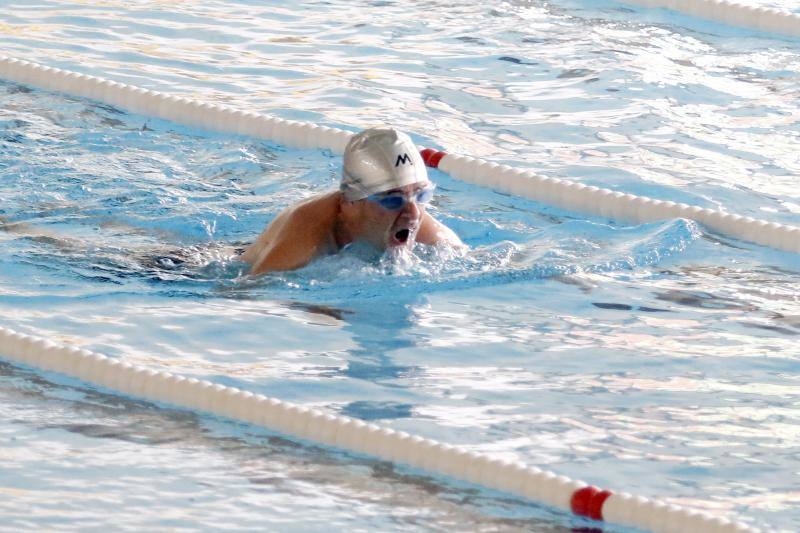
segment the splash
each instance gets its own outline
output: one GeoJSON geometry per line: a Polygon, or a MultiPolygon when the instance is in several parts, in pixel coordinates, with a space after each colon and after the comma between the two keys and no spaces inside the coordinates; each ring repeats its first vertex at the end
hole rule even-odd
{"type": "Polygon", "coordinates": [[[449,247],[436,247],[421,245],[399,254],[381,254],[365,245],[351,246],[339,254],[325,257],[298,271],[267,274],[261,278],[245,280],[250,290],[291,297],[291,293],[302,293],[305,299],[311,291],[321,300],[345,300],[352,298],[396,297],[405,293],[430,292],[552,278],[556,276],[605,273],[611,275],[620,271],[629,271],[657,264],[682,253],[703,234],[694,221],[679,219],[662,223],[625,227],[618,227],[587,221],[572,221],[542,229],[520,243],[506,240],[486,245],[479,245],[464,251],[449,247]]]}

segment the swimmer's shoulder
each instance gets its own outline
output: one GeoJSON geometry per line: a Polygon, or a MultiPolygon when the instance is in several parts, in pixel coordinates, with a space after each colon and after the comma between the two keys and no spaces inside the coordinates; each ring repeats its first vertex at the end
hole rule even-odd
{"type": "Polygon", "coordinates": [[[417,242],[429,245],[447,245],[455,248],[466,247],[454,231],[433,217],[433,216],[426,212],[423,215],[419,231],[417,235],[417,242]]]}
{"type": "Polygon", "coordinates": [[[312,197],[299,203],[292,208],[292,216],[296,219],[301,220],[306,217],[310,217],[321,222],[329,221],[337,216],[339,210],[339,206],[341,195],[340,191],[332,191],[332,192],[320,194],[312,197]]]}
{"type": "Polygon", "coordinates": [[[319,255],[331,252],[333,228],[339,209],[339,193],[337,191],[312,197],[286,209],[279,214],[252,245],[240,257],[252,265],[251,274],[260,274],[268,271],[283,270],[292,270],[303,266],[319,255]]]}
{"type": "Polygon", "coordinates": [[[285,230],[283,234],[286,239],[308,245],[317,243],[332,235],[332,231],[338,217],[339,209],[340,193],[336,191],[315,196],[296,205],[285,216],[285,220],[283,224],[285,230]]]}

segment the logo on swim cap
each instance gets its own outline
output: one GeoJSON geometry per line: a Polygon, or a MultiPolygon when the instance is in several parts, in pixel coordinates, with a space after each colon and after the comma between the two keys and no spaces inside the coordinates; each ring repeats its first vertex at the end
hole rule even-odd
{"type": "Polygon", "coordinates": [[[376,194],[420,182],[427,182],[428,178],[426,168],[417,148],[409,136],[393,128],[385,127],[365,129],[351,138],[344,152],[342,178],[340,189],[347,200],[354,201],[376,194]]]}
{"type": "Polygon", "coordinates": [[[406,154],[405,153],[403,154],[398,156],[397,161],[395,164],[395,167],[406,163],[413,164],[413,162],[410,157],[406,154]]]}

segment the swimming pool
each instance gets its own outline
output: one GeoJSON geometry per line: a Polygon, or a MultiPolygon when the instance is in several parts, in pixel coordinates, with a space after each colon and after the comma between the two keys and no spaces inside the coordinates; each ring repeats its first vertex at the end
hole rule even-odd
{"type": "MultiPolygon", "coordinates": [[[[2,215],[20,227],[2,236],[2,324],[76,344],[154,368],[164,368],[367,419],[506,457],[515,457],[589,481],[690,505],[740,513],[759,524],[790,530],[795,522],[796,412],[797,257],[710,234],[682,220],[631,227],[576,215],[433,175],[440,185],[435,211],[474,248],[464,259],[432,258],[398,269],[361,250],[327,259],[297,273],[248,281],[228,249],[252,237],[282,205],[335,185],[338,159],[324,152],[292,150],[247,138],[215,135],[57,95],[5,84],[2,215]]],[[[5,46],[18,56],[124,81],[331,125],[357,127],[388,120],[415,132],[428,145],[532,167],[550,175],[797,224],[798,203],[792,177],[797,171],[797,44],[667,14],[574,3],[459,7],[420,24],[421,7],[317,5],[300,12],[287,7],[186,2],[165,12],[155,3],[105,9],[50,4],[6,18],[5,46]]],[[[569,528],[575,521],[504,496],[290,442],[246,427],[103,394],[57,376],[4,367],[4,452],[13,459],[4,476],[3,514],[16,526],[77,528],[106,523],[109,510],[123,527],[324,529],[569,528]]]]}

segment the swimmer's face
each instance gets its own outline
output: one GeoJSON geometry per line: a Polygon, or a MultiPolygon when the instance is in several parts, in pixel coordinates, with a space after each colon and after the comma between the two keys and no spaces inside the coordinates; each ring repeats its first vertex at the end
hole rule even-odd
{"type": "Polygon", "coordinates": [[[429,190],[434,186],[429,182],[421,182],[388,191],[360,201],[363,205],[364,231],[362,238],[370,243],[378,249],[394,249],[413,246],[425,211],[425,203],[417,199],[428,201],[425,192],[429,190]],[[402,205],[396,209],[390,208],[400,203],[402,198],[402,205]]]}

